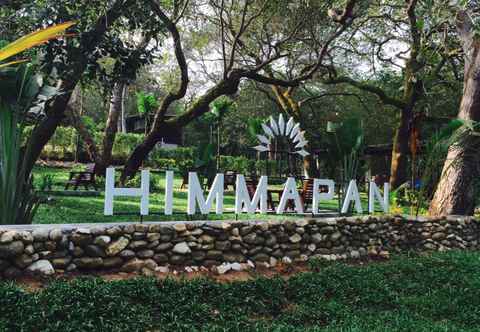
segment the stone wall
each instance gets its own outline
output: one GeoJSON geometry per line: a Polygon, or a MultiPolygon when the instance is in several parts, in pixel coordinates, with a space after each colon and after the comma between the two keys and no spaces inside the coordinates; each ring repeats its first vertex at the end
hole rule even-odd
{"type": "Polygon", "coordinates": [[[274,265],[279,261],[287,262],[312,258],[333,259],[357,259],[368,256],[387,256],[392,252],[462,249],[479,249],[480,222],[472,218],[452,217],[438,220],[395,216],[369,216],[364,217],[302,219],[287,221],[223,221],[167,222],[136,224],[60,225],[7,226],[0,229],[0,272],[4,278],[11,278],[25,274],[51,275],[55,273],[61,273],[97,270],[141,271],[146,274],[155,271],[166,271],[169,266],[193,267],[198,266],[216,267],[225,270],[236,269],[257,264],[274,265]]]}

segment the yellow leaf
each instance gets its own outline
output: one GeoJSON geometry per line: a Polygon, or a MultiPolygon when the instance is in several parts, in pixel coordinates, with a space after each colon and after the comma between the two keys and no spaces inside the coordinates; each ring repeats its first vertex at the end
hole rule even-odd
{"type": "Polygon", "coordinates": [[[44,43],[48,41],[62,36],[64,31],[71,26],[75,24],[75,22],[67,22],[60,24],[36,31],[25,36],[9,44],[0,50],[0,61],[4,60],[25,50],[44,43]]]}
{"type": "Polygon", "coordinates": [[[28,61],[28,59],[22,59],[20,60],[13,61],[6,63],[0,64],[0,68],[6,67],[12,65],[20,63],[23,63],[28,61]]]}

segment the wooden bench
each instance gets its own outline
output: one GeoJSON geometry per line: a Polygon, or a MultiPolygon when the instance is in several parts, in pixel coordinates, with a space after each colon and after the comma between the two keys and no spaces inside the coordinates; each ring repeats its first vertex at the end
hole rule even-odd
{"type": "Polygon", "coordinates": [[[98,188],[96,182],[95,173],[94,168],[95,170],[95,164],[87,164],[85,170],[86,171],[70,171],[68,180],[65,186],[66,191],[72,184],[74,190],[77,190],[79,186],[83,185],[87,191],[91,185],[97,192],[98,188]]]}

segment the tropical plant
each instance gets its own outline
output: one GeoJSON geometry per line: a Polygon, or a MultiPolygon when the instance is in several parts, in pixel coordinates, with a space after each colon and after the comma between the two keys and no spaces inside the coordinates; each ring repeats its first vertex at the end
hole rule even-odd
{"type": "Polygon", "coordinates": [[[342,201],[344,200],[349,182],[351,180],[357,179],[359,168],[359,162],[364,146],[364,132],[361,119],[354,117],[350,117],[339,123],[329,123],[328,132],[330,132],[328,145],[329,157],[329,162],[334,165],[340,160],[342,160],[342,167],[340,177],[341,186],[340,186],[342,201]]]}
{"type": "Polygon", "coordinates": [[[149,129],[149,119],[151,116],[159,106],[159,104],[157,100],[153,94],[148,94],[141,91],[136,93],[137,109],[140,114],[144,116],[145,126],[145,134],[149,129]]]}
{"type": "MultiPolygon", "coordinates": [[[[47,85],[41,76],[34,73],[33,67],[29,64],[12,67],[10,65],[26,62],[27,60],[21,59],[8,62],[1,65],[0,76],[0,224],[14,224],[31,223],[33,217],[38,206],[39,198],[35,195],[32,185],[32,176],[27,170],[23,156],[29,152],[29,144],[21,148],[24,132],[24,128],[27,118],[34,120],[41,115],[47,101],[58,93],[57,89],[47,85]]],[[[63,36],[63,32],[74,23],[70,22],[34,32],[6,46],[0,50],[0,62],[34,46],[42,44],[51,39],[63,36]]]]}

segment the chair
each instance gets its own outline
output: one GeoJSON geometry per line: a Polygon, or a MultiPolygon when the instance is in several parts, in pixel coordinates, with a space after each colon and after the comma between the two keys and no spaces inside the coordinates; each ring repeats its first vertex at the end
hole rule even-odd
{"type": "MultiPolygon", "coordinates": [[[[314,179],[310,178],[303,180],[303,185],[301,191],[300,197],[305,211],[307,210],[308,204],[312,205],[313,199],[313,189],[314,179]]],[[[328,187],[324,186],[320,186],[319,191],[322,192],[328,192],[328,187]]]]}
{"type": "Polygon", "coordinates": [[[65,190],[68,190],[69,186],[72,185],[74,186],[74,190],[77,190],[80,185],[84,186],[86,190],[89,190],[89,186],[91,186],[98,191],[98,188],[96,183],[95,172],[95,164],[91,163],[86,165],[85,171],[70,171],[68,180],[65,186],[65,190]]]}
{"type": "MultiPolygon", "coordinates": [[[[257,189],[258,182],[256,178],[248,178],[245,180],[246,184],[248,193],[249,193],[250,199],[254,199],[253,198],[257,189]]],[[[272,196],[271,192],[267,192],[267,208],[272,209],[270,210],[275,210],[275,205],[272,196]]]]}

